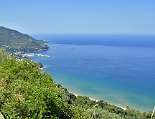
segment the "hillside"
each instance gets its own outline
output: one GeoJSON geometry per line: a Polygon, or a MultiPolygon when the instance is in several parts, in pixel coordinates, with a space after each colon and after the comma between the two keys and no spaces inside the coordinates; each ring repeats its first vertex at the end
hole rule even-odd
{"type": "Polygon", "coordinates": [[[17,52],[15,51],[20,52],[18,51],[23,52],[36,52],[41,50],[45,50],[49,48],[48,47],[45,43],[45,42],[38,40],[35,39],[30,36],[19,32],[15,30],[10,29],[0,26],[0,48],[4,48],[11,52],[17,52]]]}
{"type": "Polygon", "coordinates": [[[7,119],[65,119],[150,119],[152,114],[147,112],[143,113],[129,108],[128,106],[126,110],[122,109],[113,105],[108,104],[107,102],[101,101],[96,102],[91,100],[87,97],[83,96],[76,96],[68,92],[67,89],[58,84],[56,84],[49,74],[40,69],[40,64],[36,63],[29,60],[19,60],[14,57],[7,54],[2,50],[0,50],[0,113],[7,119]]]}

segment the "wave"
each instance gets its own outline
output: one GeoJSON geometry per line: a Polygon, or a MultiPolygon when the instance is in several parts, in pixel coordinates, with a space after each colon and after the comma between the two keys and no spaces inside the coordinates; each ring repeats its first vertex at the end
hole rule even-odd
{"type": "Polygon", "coordinates": [[[49,55],[41,54],[32,53],[29,53],[21,55],[24,57],[36,57],[34,56],[40,57],[44,57],[49,58],[50,56],[49,55]]]}

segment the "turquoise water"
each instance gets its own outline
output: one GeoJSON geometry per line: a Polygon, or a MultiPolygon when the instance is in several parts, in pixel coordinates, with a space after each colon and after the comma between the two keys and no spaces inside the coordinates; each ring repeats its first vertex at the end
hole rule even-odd
{"type": "Polygon", "coordinates": [[[147,111],[151,111],[155,103],[155,37],[140,37],[132,36],[134,37],[125,36],[121,37],[101,36],[73,36],[69,35],[65,36],[42,36],[38,38],[44,39],[49,41],[50,50],[42,53],[50,56],[49,58],[41,57],[33,57],[33,60],[43,63],[47,71],[52,74],[53,77],[56,82],[61,84],[67,88],[71,91],[79,95],[84,95],[89,96],[96,99],[102,99],[111,103],[125,107],[127,105],[140,110],[147,111]]]}

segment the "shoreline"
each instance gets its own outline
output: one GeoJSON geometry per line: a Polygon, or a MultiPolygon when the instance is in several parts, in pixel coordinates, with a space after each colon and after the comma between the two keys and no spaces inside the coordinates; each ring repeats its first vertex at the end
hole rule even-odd
{"type": "MultiPolygon", "coordinates": [[[[124,111],[128,108],[121,106],[120,106],[116,104],[112,104],[107,101],[106,101],[108,104],[113,105],[124,110],[124,111]]],[[[98,100],[89,96],[85,96],[87,97],[92,101],[99,102],[101,100],[98,100]]],[[[74,92],[67,89],[68,91],[77,97],[79,96],[83,96],[76,93],[74,93],[74,92]]]]}
{"type": "MultiPolygon", "coordinates": [[[[78,96],[85,96],[89,98],[91,100],[97,102],[105,99],[95,99],[93,96],[93,98],[90,96],[84,95],[86,94],[81,95],[80,93],[78,94],[73,91],[70,90],[69,87],[67,87],[63,85],[61,85],[65,88],[67,88],[68,92],[71,93],[77,97],[78,96]]],[[[39,57],[49,58],[51,56],[47,55],[41,53],[28,53],[23,55],[27,55],[31,58],[36,56],[39,57]],[[30,56],[28,55],[30,54],[30,56]]],[[[112,105],[122,109],[125,111],[127,108],[125,108],[129,105],[123,106],[120,105],[122,104],[116,104],[112,102],[110,102],[107,100],[104,101],[106,102],[110,105],[112,105]]],[[[44,68],[44,64],[42,68],[39,69],[44,70],[47,68],[45,66],[44,68]]],[[[136,109],[131,107],[131,109],[139,110],[140,109],[136,109]]],[[[55,79],[55,83],[59,84],[58,81],[57,83],[55,79]]],[[[143,111],[144,113],[144,110],[143,111]]]]}
{"type": "Polygon", "coordinates": [[[25,53],[21,55],[24,57],[35,57],[33,56],[42,57],[49,58],[50,56],[45,54],[39,53],[25,53]]]}

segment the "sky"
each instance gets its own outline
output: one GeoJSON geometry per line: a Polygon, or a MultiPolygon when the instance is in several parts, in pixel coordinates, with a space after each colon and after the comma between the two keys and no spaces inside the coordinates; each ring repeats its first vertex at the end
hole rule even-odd
{"type": "Polygon", "coordinates": [[[3,26],[15,29],[25,33],[34,34],[122,34],[155,35],[155,0],[0,0],[0,26],[3,26]]]}

